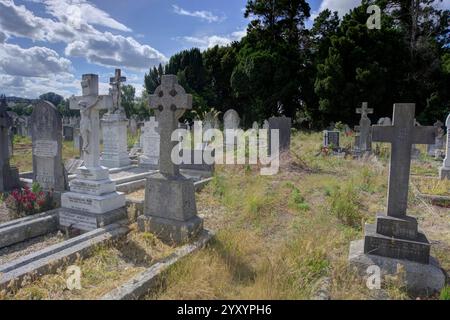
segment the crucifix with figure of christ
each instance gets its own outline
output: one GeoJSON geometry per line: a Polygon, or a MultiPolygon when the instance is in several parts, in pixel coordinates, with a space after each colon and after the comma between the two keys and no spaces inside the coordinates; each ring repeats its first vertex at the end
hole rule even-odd
{"type": "Polygon", "coordinates": [[[155,110],[155,113],[158,120],[160,131],[160,158],[159,165],[161,174],[169,176],[179,176],[179,166],[174,164],[171,158],[172,151],[176,144],[176,142],[172,140],[172,134],[178,127],[178,121],[185,112],[187,110],[192,108],[192,95],[186,93],[183,87],[179,86],[176,75],[163,75],[161,81],[161,85],[155,90],[155,94],[150,96],[149,101],[150,108],[155,110]]]}
{"type": "Polygon", "coordinates": [[[123,113],[123,109],[121,105],[121,89],[122,83],[126,82],[127,78],[121,75],[121,69],[116,69],[115,72],[115,76],[110,78],[110,84],[112,88],[111,90],[110,88],[110,94],[112,95],[113,99],[112,109],[109,110],[109,113],[112,114],[118,111],[123,113]]]}
{"type": "Polygon", "coordinates": [[[111,95],[99,95],[99,86],[98,75],[92,74],[83,74],[81,83],[82,89],[82,96],[77,97],[73,96],[69,99],[70,105],[70,109],[75,110],[80,110],[81,117],[80,124],[80,132],[83,142],[83,158],[86,168],[95,168],[100,167],[99,161],[100,157],[99,126],[99,111],[102,110],[109,109],[113,102],[111,95]]]}

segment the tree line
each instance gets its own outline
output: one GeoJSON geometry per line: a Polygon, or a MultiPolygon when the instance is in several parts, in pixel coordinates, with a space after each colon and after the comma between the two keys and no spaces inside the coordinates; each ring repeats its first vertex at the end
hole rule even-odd
{"type": "MultiPolygon", "coordinates": [[[[135,97],[135,88],[129,84],[122,87],[122,102],[128,117],[135,116],[144,119],[152,113],[147,106],[148,95],[153,94],[163,74],[175,74],[186,91],[193,95],[193,110],[183,116],[189,120],[198,117],[213,109],[222,114],[232,107],[241,115],[244,126],[250,127],[254,120],[260,122],[272,116],[286,115],[293,118],[295,126],[310,129],[322,129],[332,122],[356,124],[360,118],[354,111],[365,101],[376,111],[371,120],[392,116],[392,105],[397,102],[414,102],[417,106],[417,120],[422,124],[431,124],[437,120],[443,121],[450,110],[450,44],[449,11],[438,10],[439,0],[362,0],[361,4],[340,19],[336,11],[324,10],[318,14],[310,28],[306,27],[307,20],[311,17],[311,9],[307,0],[248,0],[244,16],[251,19],[245,37],[227,46],[216,46],[203,51],[197,48],[182,51],[172,56],[167,64],[152,67],[145,75],[143,97],[135,97]],[[381,29],[370,29],[366,26],[370,14],[366,12],[370,5],[377,5],[381,10],[381,29]]],[[[40,96],[54,103],[63,115],[72,115],[77,112],[69,109],[67,100],[53,93],[40,96]]]]}
{"type": "Polygon", "coordinates": [[[181,84],[194,96],[194,111],[185,115],[189,118],[213,108],[222,113],[233,107],[243,117],[244,125],[250,126],[252,122],[283,114],[293,118],[297,126],[314,129],[323,128],[331,122],[357,123],[359,117],[354,110],[366,101],[375,109],[374,119],[392,115],[392,105],[397,102],[413,102],[417,104],[418,121],[425,124],[444,119],[450,110],[449,87],[450,81],[449,11],[438,10],[438,0],[363,0],[361,4],[340,19],[337,13],[326,9],[318,14],[311,28],[304,27],[311,14],[311,7],[306,0],[248,0],[244,16],[252,19],[248,26],[246,37],[227,46],[209,48],[202,52],[196,48],[180,52],[171,57],[167,65],[151,68],[145,76],[146,93],[151,94],[159,84],[162,73],[177,74],[181,84]],[[369,15],[366,8],[374,4],[381,8],[381,29],[368,29],[367,22],[369,15]]]}

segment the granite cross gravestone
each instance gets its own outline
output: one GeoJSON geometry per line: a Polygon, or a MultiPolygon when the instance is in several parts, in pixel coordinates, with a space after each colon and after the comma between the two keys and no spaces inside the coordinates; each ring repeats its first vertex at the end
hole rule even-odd
{"type": "Polygon", "coordinates": [[[10,165],[9,134],[9,130],[12,125],[12,120],[7,112],[7,104],[5,99],[0,100],[0,192],[9,191],[20,186],[19,179],[18,169],[10,165]]]}
{"type": "Polygon", "coordinates": [[[371,146],[372,142],[371,135],[371,121],[368,116],[368,114],[373,114],[373,109],[368,107],[368,103],[364,102],[361,108],[356,109],[356,113],[361,115],[360,123],[355,129],[359,132],[357,148],[358,152],[364,153],[370,151],[371,151],[371,146]]]}
{"type": "Polygon", "coordinates": [[[364,240],[354,241],[350,244],[349,259],[350,265],[356,268],[361,275],[367,275],[370,267],[377,266],[379,270],[379,276],[399,276],[399,266],[403,267],[401,274],[407,290],[413,294],[428,295],[440,291],[445,284],[445,276],[436,260],[430,256],[430,244],[425,235],[419,230],[417,220],[413,217],[407,216],[408,191],[411,160],[411,148],[414,143],[421,144],[433,143],[435,136],[435,127],[416,127],[414,122],[415,104],[394,104],[393,126],[372,126],[373,141],[392,143],[389,176],[387,215],[378,213],[375,225],[366,224],[364,240]]]}
{"type": "Polygon", "coordinates": [[[192,108],[192,96],[185,93],[184,89],[178,84],[176,75],[163,75],[161,81],[161,85],[155,90],[155,94],[150,97],[149,102],[150,108],[154,109],[159,123],[160,135],[160,152],[159,173],[148,178],[146,187],[144,215],[138,218],[139,231],[149,231],[160,237],[163,241],[171,243],[183,243],[200,231],[204,223],[197,215],[194,184],[192,180],[186,178],[179,173],[179,166],[172,161],[171,155],[177,142],[172,140],[172,133],[178,128],[178,120],[186,110],[192,108]]]}
{"type": "Polygon", "coordinates": [[[140,158],[140,166],[145,168],[152,169],[158,169],[159,165],[160,145],[159,125],[155,117],[151,117],[149,121],[145,122],[143,129],[142,136],[142,146],[143,154],[140,158]]]}
{"type": "Polygon", "coordinates": [[[447,133],[447,139],[446,152],[446,156],[444,160],[443,165],[440,169],[440,176],[441,180],[446,179],[450,180],[450,115],[449,115],[446,121],[447,133]]]}
{"type": "Polygon", "coordinates": [[[62,194],[62,207],[60,211],[60,225],[86,231],[92,230],[124,218],[126,214],[125,205],[125,196],[121,193],[116,192],[116,187],[114,182],[110,180],[108,169],[100,166],[99,161],[100,146],[99,137],[99,110],[108,109],[112,103],[112,95],[98,95],[98,76],[93,74],[83,75],[81,84],[83,96],[70,98],[70,109],[81,111],[80,132],[82,137],[84,166],[77,169],[76,178],[70,182],[70,191],[62,194]]]}
{"type": "Polygon", "coordinates": [[[372,126],[373,141],[392,143],[389,173],[387,215],[378,215],[376,225],[366,225],[366,231],[364,253],[378,255],[393,258],[408,260],[428,264],[430,255],[430,245],[425,236],[418,231],[417,219],[407,216],[408,193],[411,161],[411,148],[413,144],[426,144],[433,143],[435,138],[435,127],[417,127],[414,122],[415,104],[395,104],[394,109],[393,126],[372,126]]]}
{"type": "Polygon", "coordinates": [[[38,183],[45,191],[54,191],[58,193],[64,192],[67,188],[67,176],[64,167],[62,157],[62,122],[59,113],[54,105],[49,102],[40,100],[34,107],[31,119],[33,165],[33,181],[38,183]]]}
{"type": "Polygon", "coordinates": [[[112,96],[112,104],[108,109],[108,113],[104,115],[101,121],[103,137],[103,151],[100,163],[104,166],[110,168],[117,168],[129,166],[131,163],[128,153],[127,130],[128,121],[126,118],[121,102],[121,84],[126,81],[126,78],[121,75],[121,69],[115,69],[115,77],[110,79],[110,83],[111,87],[110,92],[112,96]]]}

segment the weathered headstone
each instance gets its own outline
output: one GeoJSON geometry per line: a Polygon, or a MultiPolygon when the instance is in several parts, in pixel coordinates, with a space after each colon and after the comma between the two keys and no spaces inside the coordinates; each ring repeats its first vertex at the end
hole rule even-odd
{"type": "Polygon", "coordinates": [[[74,129],[73,125],[68,124],[63,126],[63,132],[64,140],[67,141],[73,141],[74,139],[74,129]]]}
{"type": "Polygon", "coordinates": [[[268,150],[270,155],[272,147],[271,146],[271,137],[270,133],[274,130],[279,130],[279,144],[280,152],[287,151],[291,150],[290,149],[291,137],[291,133],[292,119],[284,116],[282,117],[273,117],[268,119],[269,125],[269,142],[268,140],[269,148],[268,150]]]}
{"type": "MultiPolygon", "coordinates": [[[[432,272],[442,273],[438,268],[434,269],[430,264],[430,244],[426,237],[418,228],[418,224],[416,219],[407,215],[408,194],[411,160],[411,148],[414,143],[419,144],[433,143],[435,138],[435,127],[417,127],[414,122],[415,104],[395,104],[394,109],[393,126],[372,126],[373,141],[392,143],[389,175],[387,215],[378,214],[375,225],[365,225],[365,234],[364,245],[359,248],[356,242],[351,244],[350,257],[350,262],[358,267],[365,264],[376,265],[383,269],[389,269],[390,273],[399,262],[405,265],[407,275],[412,272],[416,277],[419,273],[423,278],[423,273],[432,272]]],[[[426,285],[431,285],[426,280],[426,285]]]]}
{"type": "Polygon", "coordinates": [[[202,229],[203,221],[197,215],[194,186],[193,181],[179,174],[179,167],[172,162],[171,153],[177,143],[170,138],[172,134],[177,128],[179,119],[187,109],[192,109],[192,96],[185,93],[184,89],[178,84],[176,76],[172,75],[163,75],[161,84],[150,98],[149,102],[150,108],[154,109],[159,123],[160,135],[160,154],[159,173],[147,179],[144,215],[138,218],[139,230],[152,232],[166,242],[173,243],[183,243],[196,234],[202,229]]]}
{"type": "Polygon", "coordinates": [[[440,169],[440,177],[442,180],[446,179],[450,180],[450,114],[446,120],[447,134],[447,135],[446,156],[444,160],[443,165],[440,169]]]}
{"type": "Polygon", "coordinates": [[[142,135],[142,146],[143,154],[140,158],[140,166],[145,168],[152,169],[158,169],[159,165],[160,144],[159,125],[155,117],[151,117],[149,121],[144,124],[142,135]]]}
{"type": "Polygon", "coordinates": [[[99,137],[99,111],[106,109],[113,103],[111,95],[100,96],[98,92],[98,76],[93,74],[83,75],[82,86],[83,97],[70,97],[70,110],[80,110],[81,115],[80,130],[83,141],[83,154],[84,166],[79,168],[76,173],[76,178],[70,182],[70,191],[62,194],[62,207],[60,211],[60,225],[87,231],[109,224],[126,217],[125,202],[125,196],[121,193],[116,192],[116,187],[114,182],[110,180],[108,169],[100,166],[99,161],[100,148],[99,137]]]}
{"type": "Polygon", "coordinates": [[[130,134],[134,136],[135,135],[137,134],[138,128],[136,119],[133,116],[129,121],[129,126],[130,134]]]}
{"type": "Polygon", "coordinates": [[[340,146],[340,132],[338,131],[331,131],[325,130],[323,133],[323,147],[329,148],[327,147],[339,148],[340,146]]]}
{"type": "Polygon", "coordinates": [[[386,118],[380,118],[377,123],[378,125],[385,126],[391,126],[392,124],[392,122],[390,118],[388,117],[384,117],[386,118]]]}
{"type": "Polygon", "coordinates": [[[239,125],[241,120],[238,114],[235,110],[231,109],[230,109],[224,113],[224,118],[225,142],[226,147],[227,146],[233,146],[237,143],[236,142],[235,130],[239,129],[239,125]]]}
{"type": "Polygon", "coordinates": [[[61,118],[55,106],[49,102],[45,101],[39,101],[34,107],[31,117],[32,144],[33,164],[33,181],[39,183],[43,190],[48,191],[53,191],[57,193],[64,192],[68,188],[67,181],[68,183],[67,175],[64,168],[62,157],[62,123],[61,118]]]}
{"type": "Polygon", "coordinates": [[[356,143],[355,142],[357,152],[363,154],[372,150],[371,144],[372,146],[371,130],[370,125],[371,127],[371,121],[368,116],[369,114],[373,114],[373,109],[368,107],[368,103],[364,102],[361,108],[356,109],[356,114],[361,114],[361,118],[359,124],[355,129],[360,132],[359,133],[356,143]]]}
{"type": "Polygon", "coordinates": [[[435,143],[427,146],[427,154],[432,157],[434,157],[436,153],[437,150],[440,150],[444,148],[444,138],[445,132],[442,127],[445,125],[442,122],[438,120],[438,121],[434,123],[434,127],[436,127],[437,134],[436,136],[435,143]]]}
{"type": "Polygon", "coordinates": [[[110,168],[117,168],[129,166],[131,163],[128,153],[127,128],[128,122],[121,104],[121,83],[127,80],[126,78],[121,76],[121,70],[116,68],[115,77],[110,79],[110,83],[111,87],[110,92],[112,96],[112,103],[107,114],[105,114],[101,121],[103,137],[103,151],[101,161],[100,163],[104,166],[110,168]]]}
{"type": "Polygon", "coordinates": [[[19,187],[19,176],[17,168],[10,165],[10,156],[9,143],[10,139],[9,134],[9,130],[12,125],[12,120],[7,112],[7,104],[4,98],[0,102],[0,192],[5,192],[10,191],[15,188],[19,187]]]}

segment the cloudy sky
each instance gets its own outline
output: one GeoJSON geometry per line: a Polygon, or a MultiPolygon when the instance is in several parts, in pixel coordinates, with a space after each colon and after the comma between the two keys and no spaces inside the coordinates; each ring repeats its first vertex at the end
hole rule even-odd
{"type": "MultiPolygon", "coordinates": [[[[0,0],[0,93],[25,97],[34,98],[45,92],[52,91],[67,96],[80,93],[80,80],[82,73],[99,73],[101,83],[100,92],[107,93],[109,77],[113,75],[116,67],[121,68],[129,83],[135,86],[138,94],[142,91],[144,73],[153,65],[166,62],[170,56],[180,50],[195,47],[205,48],[219,44],[226,44],[243,36],[248,22],[242,15],[247,0],[88,0],[0,0]]],[[[342,14],[358,4],[360,0],[309,0],[313,13],[325,8],[337,10],[342,14]]]]}

